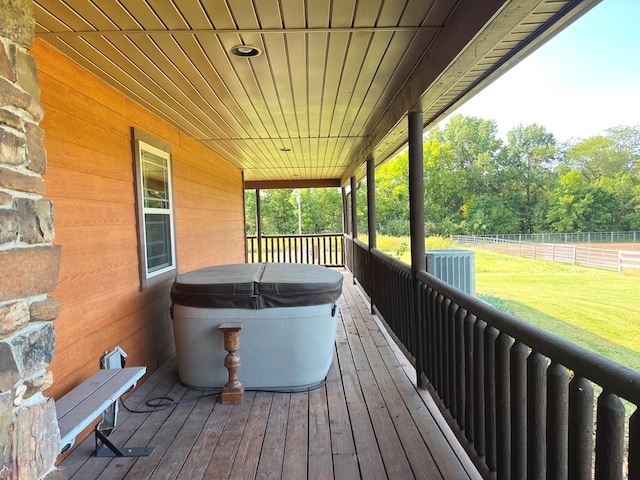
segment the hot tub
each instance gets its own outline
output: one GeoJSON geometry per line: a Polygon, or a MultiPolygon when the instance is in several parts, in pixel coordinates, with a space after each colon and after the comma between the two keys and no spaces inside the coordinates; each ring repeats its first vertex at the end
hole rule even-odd
{"type": "Polygon", "coordinates": [[[342,276],[339,272],[317,265],[265,263],[213,266],[178,275],[171,291],[173,306],[173,326],[180,381],[189,387],[206,390],[222,388],[228,379],[228,372],[224,365],[225,352],[222,332],[217,329],[221,323],[240,322],[244,324],[240,337],[238,378],[245,388],[278,391],[303,391],[318,387],[323,383],[332,362],[337,323],[338,305],[342,287],[342,276]]]}

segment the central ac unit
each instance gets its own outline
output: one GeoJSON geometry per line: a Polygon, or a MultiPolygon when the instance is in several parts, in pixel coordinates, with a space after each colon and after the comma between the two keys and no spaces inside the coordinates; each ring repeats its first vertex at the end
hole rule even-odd
{"type": "Polygon", "coordinates": [[[474,251],[470,250],[454,249],[446,249],[442,250],[426,250],[426,256],[427,272],[431,274],[450,285],[470,295],[475,296],[475,262],[474,251]]]}

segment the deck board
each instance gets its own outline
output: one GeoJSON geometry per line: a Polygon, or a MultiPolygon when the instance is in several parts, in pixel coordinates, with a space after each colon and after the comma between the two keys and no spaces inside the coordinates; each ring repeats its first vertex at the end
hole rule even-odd
{"type": "Polygon", "coordinates": [[[148,410],[147,401],[152,398],[167,396],[177,400],[193,400],[165,410],[148,414],[131,413],[123,409],[111,439],[118,446],[155,447],[150,457],[110,459],[93,457],[93,436],[83,441],[61,463],[71,480],[136,480],[255,479],[396,479],[481,478],[448,426],[428,393],[415,387],[415,372],[375,316],[371,315],[369,305],[346,273],[337,332],[334,360],[324,386],[308,392],[288,393],[246,392],[242,405],[221,405],[216,395],[201,398],[201,392],[188,389],[179,382],[175,358],[161,367],[125,399],[128,408],[148,410]]]}

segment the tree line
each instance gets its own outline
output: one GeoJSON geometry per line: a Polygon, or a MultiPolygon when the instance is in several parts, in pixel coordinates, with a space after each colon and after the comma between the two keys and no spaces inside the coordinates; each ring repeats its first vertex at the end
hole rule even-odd
{"type": "MultiPolygon", "coordinates": [[[[601,135],[560,143],[544,127],[535,124],[518,126],[508,132],[504,141],[498,137],[496,121],[470,116],[454,115],[446,125],[433,128],[424,137],[424,183],[425,231],[427,235],[532,233],[544,232],[615,231],[640,230],[640,126],[610,128],[601,135]]],[[[262,230],[264,234],[323,233],[342,231],[341,194],[338,188],[295,190],[267,190],[261,192],[262,230]]],[[[399,236],[409,235],[408,156],[406,150],[376,169],[376,202],[377,230],[380,234],[399,236]]],[[[367,232],[366,179],[357,191],[359,232],[367,232]]],[[[255,233],[255,192],[247,192],[247,232],[255,233]]]]}

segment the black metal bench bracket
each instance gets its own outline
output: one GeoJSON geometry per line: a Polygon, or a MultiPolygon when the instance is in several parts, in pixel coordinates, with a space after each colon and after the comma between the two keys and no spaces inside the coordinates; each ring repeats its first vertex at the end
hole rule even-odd
{"type": "Polygon", "coordinates": [[[96,457],[135,457],[148,456],[153,452],[154,448],[152,447],[124,448],[120,448],[114,445],[96,426],[95,431],[95,453],[96,457]]]}

